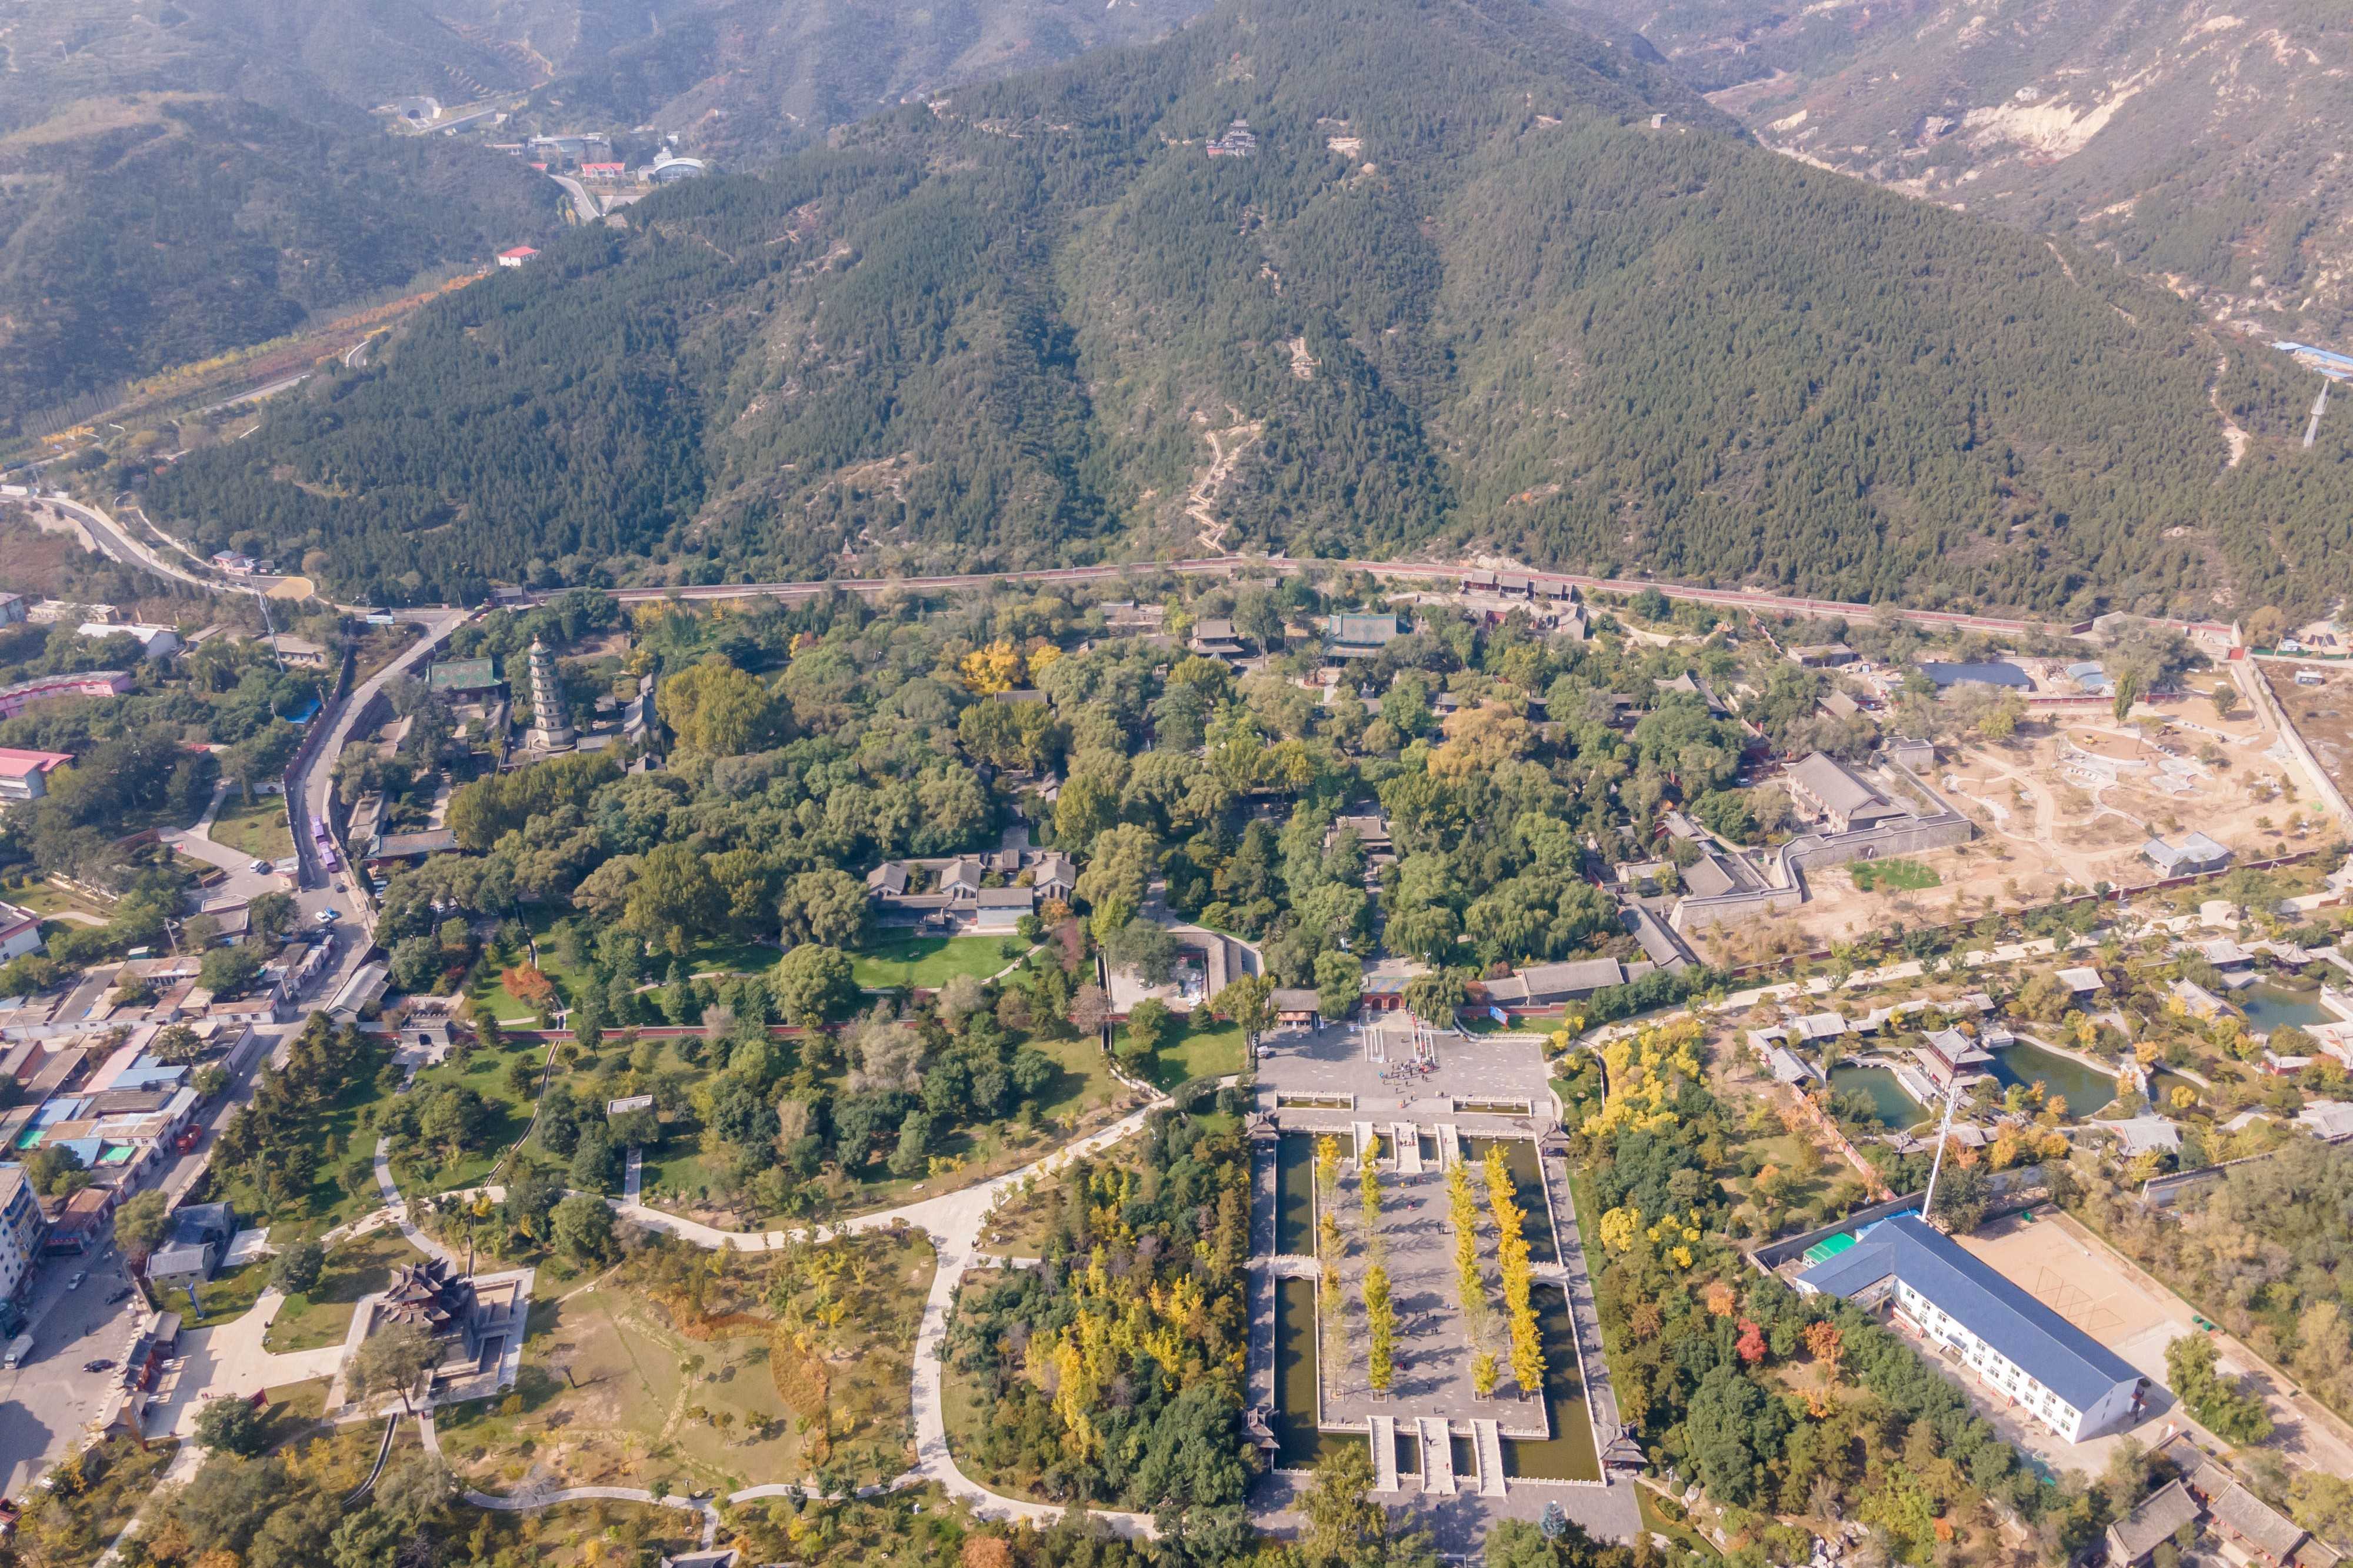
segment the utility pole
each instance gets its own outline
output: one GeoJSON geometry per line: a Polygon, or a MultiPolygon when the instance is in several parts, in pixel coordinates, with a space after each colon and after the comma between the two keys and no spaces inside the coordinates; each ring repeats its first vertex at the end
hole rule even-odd
{"type": "Polygon", "coordinates": [[[1948,1137],[1955,1107],[1957,1098],[1959,1081],[1957,1076],[1948,1086],[1931,1173],[1923,1203],[1922,1219],[1928,1220],[1932,1217],[1934,1194],[1948,1137]]]}

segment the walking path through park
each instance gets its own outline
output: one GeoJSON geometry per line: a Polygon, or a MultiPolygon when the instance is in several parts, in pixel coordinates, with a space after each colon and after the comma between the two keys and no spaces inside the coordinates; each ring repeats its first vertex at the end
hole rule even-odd
{"type": "MultiPolygon", "coordinates": [[[[893,1485],[935,1482],[983,1518],[1052,1523],[1065,1511],[1061,1507],[997,1495],[964,1474],[950,1451],[944,1420],[943,1346],[955,1290],[967,1270],[1000,1265],[980,1244],[987,1218],[1000,1201],[1035,1178],[1058,1172],[1072,1161],[1110,1148],[1140,1131],[1155,1104],[990,1182],[843,1222],[837,1230],[865,1234],[905,1226],[923,1229],[934,1246],[938,1260],[914,1344],[912,1394],[917,1458],[915,1467],[893,1485]]],[[[706,1249],[758,1252],[779,1249],[807,1235],[800,1229],[757,1232],[729,1231],[638,1205],[607,1197],[617,1216],[706,1249]]],[[[526,1492],[502,1499],[468,1490],[466,1500],[483,1507],[516,1512],[586,1498],[708,1508],[633,1488],[593,1488],[526,1492]]],[[[376,1178],[395,1223],[419,1250],[448,1259],[450,1253],[415,1226],[391,1171],[388,1139],[379,1141],[375,1153],[376,1178]]],[[[1090,1514],[1124,1536],[1151,1538],[1156,1533],[1150,1514],[1095,1511],[1090,1514]]],[[[798,1488],[781,1484],[750,1488],[731,1496],[733,1501],[802,1493],[798,1488]]],[[[708,1545],[717,1523],[715,1511],[707,1513],[704,1542],[708,1545]]],[[[429,1419],[424,1426],[428,1448],[438,1453],[429,1419]]],[[[501,1200],[503,1189],[487,1186],[475,1191],[501,1200]]]]}

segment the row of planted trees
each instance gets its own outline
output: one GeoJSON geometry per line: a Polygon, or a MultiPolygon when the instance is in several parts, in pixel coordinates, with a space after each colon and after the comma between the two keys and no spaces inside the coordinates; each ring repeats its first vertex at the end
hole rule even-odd
{"type": "Polygon", "coordinates": [[[1539,1328],[1531,1299],[1532,1264],[1529,1247],[1524,1233],[1525,1212],[1516,1202],[1516,1191],[1501,1143],[1490,1144],[1484,1159],[1484,1173],[1491,1211],[1498,1230],[1498,1249],[1514,1376],[1524,1396],[1536,1394],[1542,1387],[1545,1367],[1539,1328]]]}
{"type": "MultiPolygon", "coordinates": [[[[1541,1392],[1546,1370],[1539,1323],[1532,1301],[1533,1266],[1523,1208],[1501,1143],[1490,1145],[1482,1163],[1489,1213],[1495,1228],[1512,1373],[1524,1397],[1541,1392]]],[[[1373,1150],[1363,1150],[1359,1159],[1359,1205],[1367,1262],[1359,1285],[1368,1337],[1367,1378],[1374,1394],[1386,1395],[1394,1382],[1396,1317],[1379,1223],[1383,1185],[1373,1150]]],[[[1460,1161],[1448,1168],[1449,1204],[1456,1237],[1455,1256],[1465,1328],[1474,1354],[1472,1376],[1480,1397],[1493,1396],[1503,1369],[1487,1342],[1489,1304],[1478,1249],[1478,1203],[1469,1166],[1460,1161]]],[[[1322,1265],[1318,1287],[1319,1311],[1326,1336],[1336,1341],[1344,1328],[1345,1298],[1341,1265],[1346,1251],[1338,1219],[1339,1143],[1329,1134],[1318,1138],[1314,1163],[1318,1248],[1322,1265]]]]}
{"type": "MultiPolygon", "coordinates": [[[[1378,1232],[1383,1187],[1373,1150],[1359,1151],[1359,1205],[1367,1263],[1359,1286],[1368,1336],[1368,1382],[1375,1394],[1387,1394],[1394,1381],[1396,1315],[1387,1268],[1387,1247],[1378,1232]]],[[[1319,1307],[1327,1336],[1337,1339],[1343,1327],[1344,1299],[1340,1266],[1345,1250],[1337,1218],[1337,1188],[1340,1157],[1337,1139],[1328,1134],[1318,1139],[1314,1168],[1318,1210],[1317,1227],[1321,1268],[1318,1289],[1319,1307]]]]}
{"type": "Polygon", "coordinates": [[[1484,1282],[1479,1264],[1477,1234],[1478,1210],[1468,1166],[1459,1161],[1448,1167],[1450,1215],[1456,1237],[1455,1259],[1458,1271],[1458,1286],[1466,1335],[1474,1353],[1472,1371],[1474,1387],[1481,1398],[1492,1395],[1499,1377],[1499,1363],[1486,1345],[1488,1310],[1484,1282]]]}

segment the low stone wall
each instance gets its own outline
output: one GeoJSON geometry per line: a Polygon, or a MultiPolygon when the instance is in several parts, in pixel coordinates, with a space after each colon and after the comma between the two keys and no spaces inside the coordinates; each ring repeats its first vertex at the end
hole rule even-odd
{"type": "Polygon", "coordinates": [[[1771,864],[1779,885],[1679,900],[1670,916],[1670,928],[1684,934],[1717,926],[1730,927],[1800,907],[1809,897],[1804,882],[1806,873],[1819,868],[1923,852],[1966,843],[1976,835],[1975,826],[1960,814],[1949,811],[1840,834],[1801,836],[1778,850],[1771,864]]]}
{"type": "Polygon", "coordinates": [[[1974,825],[1956,812],[1919,817],[1837,835],[1805,836],[1784,846],[1779,858],[1789,872],[1808,871],[1817,868],[1927,851],[1965,843],[1976,835],[1974,825]]]}

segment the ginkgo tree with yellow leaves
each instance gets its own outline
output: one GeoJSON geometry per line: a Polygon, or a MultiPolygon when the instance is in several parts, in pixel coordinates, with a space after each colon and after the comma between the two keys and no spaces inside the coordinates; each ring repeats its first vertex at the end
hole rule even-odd
{"type": "Polygon", "coordinates": [[[1042,1198],[1050,1216],[1042,1265],[963,1287],[943,1352],[966,1399],[990,1414],[971,1434],[957,1433],[957,1459],[969,1474],[999,1489],[1058,1497],[1088,1496],[1124,1507],[1223,1506],[1239,1501],[1255,1462],[1239,1436],[1247,1327],[1244,1266],[1249,1246],[1249,1149],[1240,1131],[1175,1112],[1155,1117],[1137,1148],[1099,1166],[1078,1161],[1042,1198]],[[1166,1460],[1179,1451],[1196,1456],[1174,1479],[1166,1460]]]}

